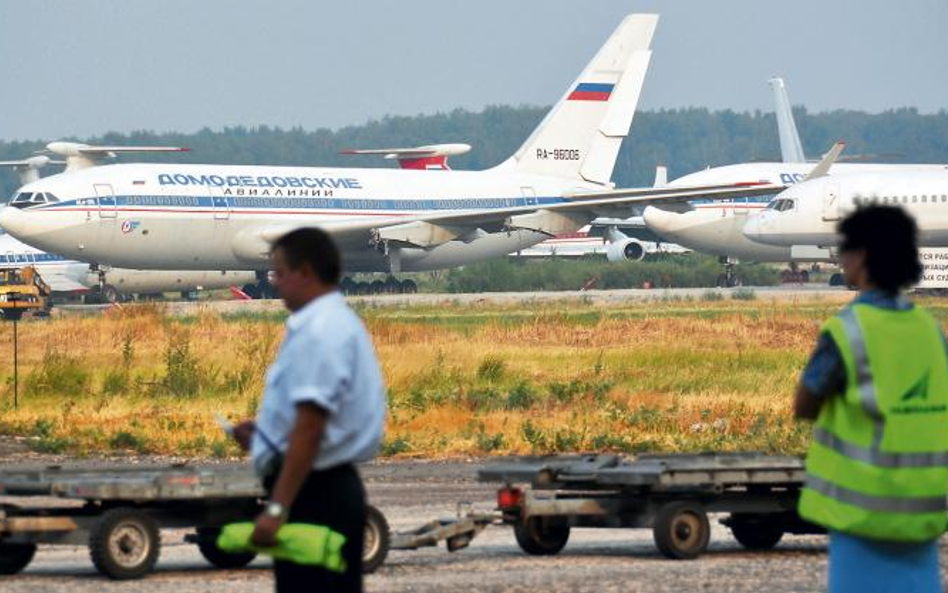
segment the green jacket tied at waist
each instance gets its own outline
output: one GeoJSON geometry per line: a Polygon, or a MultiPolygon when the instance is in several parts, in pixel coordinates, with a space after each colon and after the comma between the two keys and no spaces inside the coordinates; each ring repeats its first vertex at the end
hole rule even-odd
{"type": "Polygon", "coordinates": [[[233,553],[256,552],[271,556],[275,559],[289,561],[297,564],[319,566],[333,572],[346,573],[347,566],[342,554],[342,548],[346,541],[345,536],[324,526],[301,523],[291,523],[281,526],[276,535],[277,545],[273,547],[259,548],[250,543],[255,524],[251,522],[241,522],[224,526],[217,540],[217,545],[222,551],[233,553]]]}
{"type": "Polygon", "coordinates": [[[824,328],[839,349],[846,371],[846,391],[827,400],[818,416],[806,464],[806,483],[799,502],[800,516],[828,528],[858,536],[889,541],[920,542],[938,538],[946,529],[946,496],[948,492],[948,363],[941,331],[930,315],[917,307],[906,310],[890,310],[856,303],[828,321],[824,328]]]}

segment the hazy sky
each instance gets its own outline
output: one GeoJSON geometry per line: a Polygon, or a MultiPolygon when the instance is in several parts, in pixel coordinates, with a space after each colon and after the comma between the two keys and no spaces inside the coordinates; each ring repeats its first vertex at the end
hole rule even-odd
{"type": "Polygon", "coordinates": [[[773,110],[766,79],[777,74],[787,79],[792,102],[814,111],[849,108],[874,112],[909,105],[927,113],[948,108],[948,0],[803,0],[780,2],[757,0],[480,0],[473,2],[403,2],[388,0],[336,2],[261,0],[163,0],[3,1],[0,5],[0,139],[51,139],[140,129],[191,132],[205,126],[261,125],[337,128],[390,114],[410,115],[464,108],[476,111],[489,104],[549,104],[557,99],[627,12],[657,12],[662,15],[653,43],[654,53],[640,108],[693,107],[773,110]]]}

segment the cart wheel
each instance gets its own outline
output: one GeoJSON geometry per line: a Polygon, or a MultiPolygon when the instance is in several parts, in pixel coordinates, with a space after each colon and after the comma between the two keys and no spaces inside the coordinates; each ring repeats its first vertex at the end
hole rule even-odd
{"type": "Polygon", "coordinates": [[[694,559],[706,550],[710,537],[710,527],[707,515],[701,505],[695,502],[680,501],[666,504],[659,509],[655,517],[653,529],[653,535],[655,543],[660,552],[668,558],[677,559],[694,559]]]}
{"type": "Polygon", "coordinates": [[[216,527],[199,527],[197,530],[197,545],[199,550],[203,557],[215,567],[223,569],[231,569],[242,568],[254,560],[257,556],[256,552],[233,553],[226,552],[220,549],[217,545],[217,539],[220,533],[221,529],[216,527]]]}
{"type": "Polygon", "coordinates": [[[735,514],[731,516],[731,520],[728,524],[736,540],[745,548],[751,550],[770,550],[781,541],[784,531],[762,517],[735,514]]]}
{"type": "Polygon", "coordinates": [[[363,574],[371,574],[383,564],[389,551],[391,536],[390,529],[384,514],[375,507],[367,504],[366,509],[366,520],[363,543],[362,570],[363,574]]]}
{"type": "Polygon", "coordinates": [[[34,544],[26,543],[0,543],[0,574],[5,575],[10,575],[15,574],[23,570],[31,561],[38,547],[34,544]]]}
{"type": "Polygon", "coordinates": [[[136,579],[142,577],[153,569],[158,557],[160,542],[157,524],[154,519],[144,512],[134,508],[120,507],[105,512],[92,529],[89,538],[89,545],[92,562],[100,572],[116,580],[136,579]]]}
{"type": "Polygon", "coordinates": [[[558,553],[565,547],[570,535],[570,527],[565,519],[553,517],[533,517],[514,525],[514,532],[516,540],[521,549],[530,555],[554,555],[558,553]]]}

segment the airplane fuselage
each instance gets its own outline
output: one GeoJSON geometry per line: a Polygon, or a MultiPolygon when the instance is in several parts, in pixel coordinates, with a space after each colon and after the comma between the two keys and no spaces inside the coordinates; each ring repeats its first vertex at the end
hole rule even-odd
{"type": "Polygon", "coordinates": [[[3,233],[0,237],[0,268],[18,268],[33,266],[54,292],[67,294],[87,292],[104,285],[107,291],[115,290],[115,294],[148,294],[166,292],[190,292],[194,290],[224,288],[233,285],[240,286],[257,282],[256,275],[250,271],[140,270],[108,267],[101,270],[105,278],[100,278],[99,272],[92,270],[89,264],[39,250],[29,246],[3,233]]]}
{"type": "MultiPolygon", "coordinates": [[[[257,234],[262,228],[313,226],[330,228],[373,221],[397,221],[398,217],[522,206],[529,207],[562,202],[565,191],[603,189],[600,185],[494,169],[480,172],[454,171],[437,172],[385,169],[339,169],[296,167],[132,164],[103,166],[51,176],[21,188],[19,195],[42,193],[56,200],[3,211],[3,225],[15,236],[35,247],[85,261],[130,268],[199,270],[268,269],[268,260],[257,234]]],[[[402,272],[452,267],[517,251],[549,238],[547,234],[524,230],[496,230],[427,249],[400,249],[399,265],[402,272]]],[[[363,239],[348,244],[341,239],[347,271],[390,271],[392,261],[379,247],[363,239]]]]}
{"type": "MultiPolygon", "coordinates": [[[[760,196],[754,198],[692,202],[693,210],[680,213],[649,206],[643,213],[643,218],[650,229],[667,240],[691,249],[720,256],[758,262],[825,261],[823,256],[794,255],[789,244],[757,242],[743,232],[748,218],[763,211],[774,196],[760,196]]],[[[673,181],[668,185],[701,185],[721,182],[725,180],[755,180],[770,183],[793,186],[802,182],[814,166],[807,163],[747,163],[712,168],[687,175],[673,181]]],[[[939,171],[943,165],[841,164],[832,166],[830,177],[860,172],[872,172],[939,171]]]]}
{"type": "Polygon", "coordinates": [[[839,238],[835,229],[840,220],[857,208],[871,204],[898,206],[904,209],[915,218],[919,229],[919,247],[948,247],[948,166],[938,166],[931,169],[838,174],[809,181],[790,188],[778,195],[771,207],[750,218],[744,229],[745,235],[754,242],[777,246],[814,245],[828,247],[837,245],[839,238]]]}

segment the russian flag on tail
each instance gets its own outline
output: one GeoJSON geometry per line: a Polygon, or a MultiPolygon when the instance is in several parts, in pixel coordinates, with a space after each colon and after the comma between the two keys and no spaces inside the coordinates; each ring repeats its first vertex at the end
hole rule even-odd
{"type": "Polygon", "coordinates": [[[576,87],[566,99],[572,101],[576,100],[581,101],[608,101],[615,85],[611,83],[579,83],[576,87]]]}

